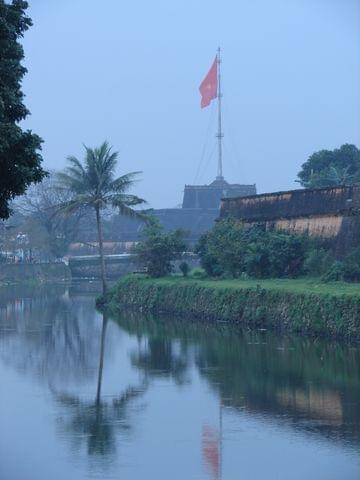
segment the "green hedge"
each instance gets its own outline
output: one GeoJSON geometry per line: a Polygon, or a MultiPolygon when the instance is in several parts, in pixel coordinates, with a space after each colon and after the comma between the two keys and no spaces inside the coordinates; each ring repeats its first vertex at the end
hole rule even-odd
{"type": "Polygon", "coordinates": [[[254,328],[266,328],[284,331],[290,331],[317,336],[337,337],[355,341],[360,341],[360,297],[345,295],[335,295],[315,293],[301,293],[260,288],[221,288],[201,285],[201,281],[161,284],[155,280],[143,279],[136,277],[129,277],[118,282],[108,294],[106,302],[111,309],[126,306],[138,308],[145,312],[163,312],[172,313],[187,318],[195,317],[207,321],[223,321],[241,324],[254,328]]]}

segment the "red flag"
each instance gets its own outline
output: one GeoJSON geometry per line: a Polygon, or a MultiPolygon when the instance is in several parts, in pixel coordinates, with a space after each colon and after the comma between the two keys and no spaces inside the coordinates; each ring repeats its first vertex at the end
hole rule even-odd
{"type": "Polygon", "coordinates": [[[205,78],[202,82],[199,88],[202,97],[201,100],[201,108],[207,107],[213,99],[217,98],[218,81],[217,78],[217,70],[218,60],[216,56],[214,61],[208,73],[205,78]]]}

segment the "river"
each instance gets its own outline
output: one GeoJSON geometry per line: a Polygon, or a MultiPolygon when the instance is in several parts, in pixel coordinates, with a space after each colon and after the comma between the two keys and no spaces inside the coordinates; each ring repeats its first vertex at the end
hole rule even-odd
{"type": "Polygon", "coordinates": [[[221,324],[215,325],[163,317],[155,318],[124,311],[115,318],[103,317],[95,308],[96,287],[84,289],[82,285],[31,288],[17,287],[0,289],[0,480],[81,480],[85,479],[168,480],[358,480],[360,476],[360,348],[291,336],[281,337],[265,331],[244,331],[221,324]]]}

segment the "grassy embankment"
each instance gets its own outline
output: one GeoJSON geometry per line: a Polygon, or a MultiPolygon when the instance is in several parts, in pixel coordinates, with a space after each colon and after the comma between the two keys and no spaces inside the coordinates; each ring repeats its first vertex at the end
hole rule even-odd
{"type": "Polygon", "coordinates": [[[285,279],[223,279],[219,280],[215,279],[198,279],[190,276],[186,277],[175,275],[155,279],[140,275],[126,276],[122,281],[126,281],[130,278],[135,278],[146,284],[171,286],[172,285],[200,285],[204,287],[225,289],[229,288],[236,289],[261,288],[268,290],[278,290],[296,293],[302,293],[306,294],[313,293],[317,293],[336,296],[343,295],[360,296],[360,283],[335,282],[331,283],[324,283],[315,278],[285,279]]]}
{"type": "Polygon", "coordinates": [[[219,280],[186,278],[175,276],[155,279],[135,275],[122,278],[108,294],[107,303],[111,310],[129,306],[152,312],[166,312],[188,317],[192,316],[200,319],[214,321],[224,321],[246,325],[255,328],[266,328],[299,332],[316,336],[326,336],[344,338],[348,340],[360,340],[360,285],[343,283],[322,283],[314,279],[219,280]]]}

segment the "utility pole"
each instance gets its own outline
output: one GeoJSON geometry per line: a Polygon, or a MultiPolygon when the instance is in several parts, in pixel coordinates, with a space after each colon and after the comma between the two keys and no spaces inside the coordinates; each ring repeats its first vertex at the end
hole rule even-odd
{"type": "Polygon", "coordinates": [[[218,165],[217,180],[223,180],[222,156],[222,139],[224,135],[222,131],[221,101],[222,97],[221,86],[221,72],[220,68],[221,64],[221,51],[219,46],[217,55],[218,71],[218,92],[217,96],[218,100],[218,131],[216,135],[218,139],[218,165]]]}

